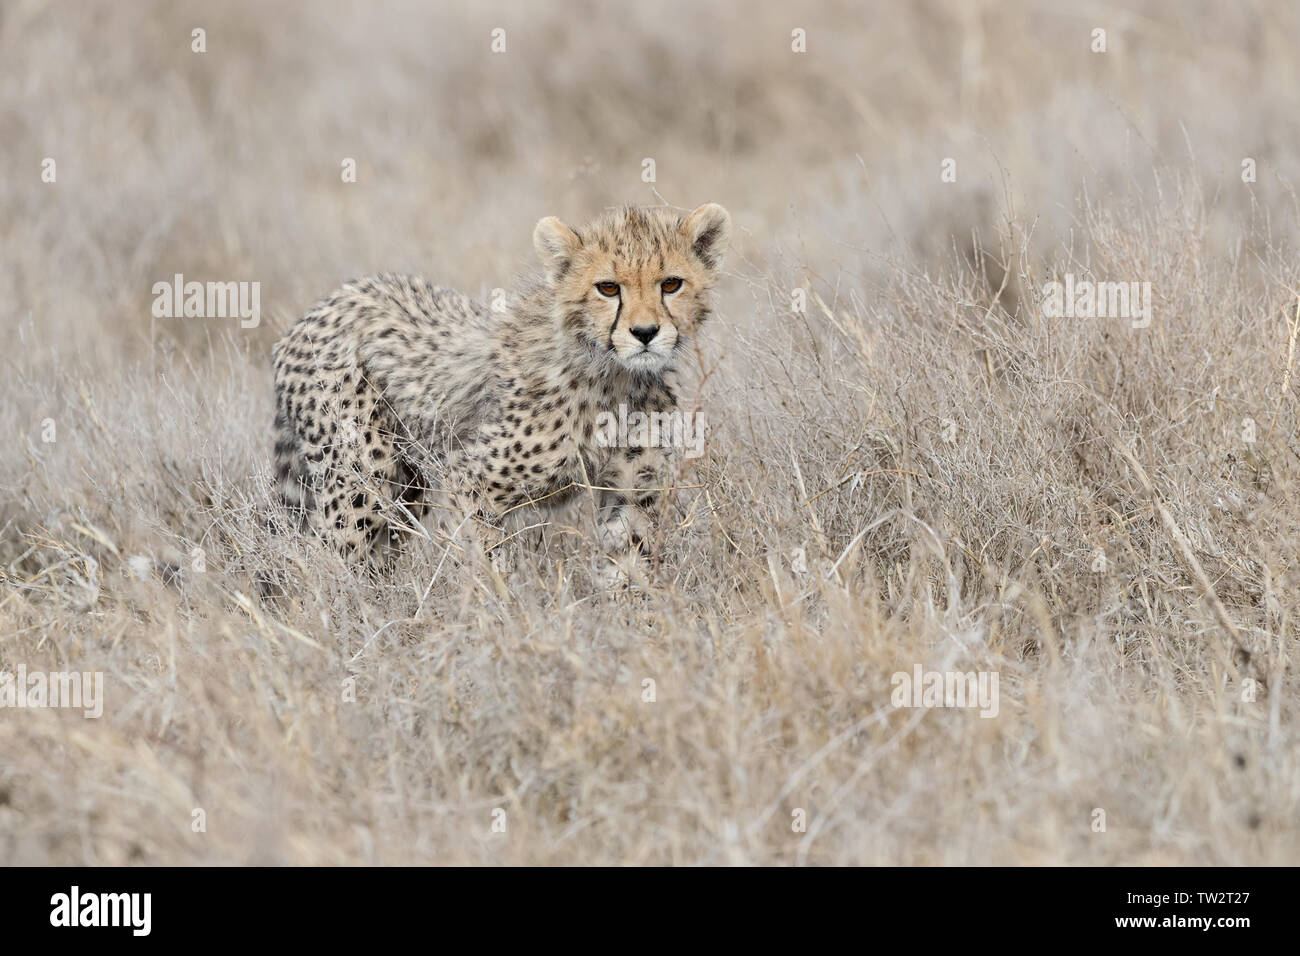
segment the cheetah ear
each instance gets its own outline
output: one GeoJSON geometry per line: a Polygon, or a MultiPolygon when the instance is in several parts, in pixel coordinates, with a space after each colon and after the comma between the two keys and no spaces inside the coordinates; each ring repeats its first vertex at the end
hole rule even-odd
{"type": "Polygon", "coordinates": [[[730,236],[731,224],[730,216],[726,209],[715,203],[707,203],[700,206],[689,215],[681,227],[681,232],[688,240],[695,255],[710,269],[718,269],[722,263],[723,251],[730,236]]]}
{"type": "Polygon", "coordinates": [[[581,239],[575,231],[555,217],[547,217],[540,220],[536,225],[533,236],[534,246],[539,257],[546,266],[549,277],[553,280],[558,279],[566,272],[573,257],[581,246],[581,239]]]}

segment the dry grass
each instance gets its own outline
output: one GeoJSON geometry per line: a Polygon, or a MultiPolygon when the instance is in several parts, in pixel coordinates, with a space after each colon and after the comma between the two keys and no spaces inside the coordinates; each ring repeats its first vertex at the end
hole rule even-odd
{"type": "Polygon", "coordinates": [[[1052,2],[745,8],[693,2],[531,10],[259,4],[67,7],[19,0],[0,11],[0,304],[8,348],[0,427],[0,669],[104,671],[105,714],[0,710],[0,860],[12,863],[1297,863],[1300,779],[1294,651],[1300,617],[1296,199],[1297,92],[1290,74],[1300,17],[1279,3],[1157,3],[1063,15],[1052,2]],[[380,268],[413,270],[472,291],[507,284],[540,215],[580,219],[612,201],[724,202],[742,229],[691,394],[713,427],[664,520],[664,560],[643,592],[594,591],[588,527],[551,528],[541,551],[513,541],[516,570],[504,577],[464,551],[420,541],[385,580],[364,580],[311,540],[276,535],[269,486],[269,344],[297,313],[343,278],[380,268]],[[1154,323],[1042,317],[1030,297],[1062,274],[1152,283],[1154,323]],[[172,276],[262,282],[263,324],[150,318],[151,284],[172,276]],[[891,706],[890,675],[914,668],[998,671],[999,715],[891,706]],[[1088,53],[1091,27],[1109,28],[1110,53],[1088,53]],[[491,27],[507,27],[508,53],[487,52],[491,27]],[[808,29],[808,54],[788,52],[792,27],[808,29]],[[358,158],[359,183],[338,181],[343,156],[358,158]],[[656,192],[639,180],[644,156],[657,159],[656,192]],[[192,27],[207,28],[208,53],[189,52],[192,27]],[[938,182],[945,156],[958,159],[958,183],[938,182]],[[1258,159],[1259,181],[1242,184],[1241,157],[1258,159]],[[44,156],[58,160],[57,184],[39,182],[44,156]],[[494,807],[507,811],[507,833],[490,832],[494,807]],[[131,574],[137,555],[167,573],[131,574]]]}

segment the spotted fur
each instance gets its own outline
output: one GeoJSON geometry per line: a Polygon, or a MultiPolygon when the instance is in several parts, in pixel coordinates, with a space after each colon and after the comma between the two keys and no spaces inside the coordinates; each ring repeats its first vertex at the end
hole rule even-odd
{"type": "Polygon", "coordinates": [[[677,405],[672,375],[689,337],[710,314],[710,297],[730,228],[729,214],[714,203],[686,215],[660,208],[623,208],[576,230],[551,217],[538,222],[533,240],[544,269],[498,314],[459,293],[410,276],[378,275],[349,282],[312,308],[276,345],[273,359],[276,386],[275,465],[282,496],[294,513],[345,556],[373,556],[432,510],[471,511],[496,522],[522,511],[544,512],[567,506],[589,488],[598,498],[601,544],[626,558],[648,551],[649,513],[663,479],[665,449],[601,447],[596,434],[600,412],[671,412],[677,405]]]}

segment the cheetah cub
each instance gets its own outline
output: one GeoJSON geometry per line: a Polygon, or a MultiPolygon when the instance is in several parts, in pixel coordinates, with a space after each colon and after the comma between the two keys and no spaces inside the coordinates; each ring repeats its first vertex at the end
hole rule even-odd
{"type": "Polygon", "coordinates": [[[419,521],[469,512],[501,528],[509,517],[518,527],[595,500],[601,545],[622,577],[638,556],[649,553],[649,514],[664,483],[667,448],[610,447],[605,415],[669,413],[676,409],[673,371],[691,334],[710,316],[710,298],[730,230],[728,211],[710,202],[685,215],[662,208],[623,208],[575,230],[549,216],[538,223],[532,239],[544,269],[498,312],[454,291],[414,278],[383,274],[349,282],[312,308],[275,346],[276,419],[275,467],[285,504],[345,557],[376,560],[419,521]]]}

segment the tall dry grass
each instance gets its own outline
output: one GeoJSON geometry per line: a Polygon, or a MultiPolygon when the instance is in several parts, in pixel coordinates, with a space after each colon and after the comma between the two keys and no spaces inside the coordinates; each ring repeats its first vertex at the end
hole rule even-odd
{"type": "Polygon", "coordinates": [[[745,5],[672,2],[656,5],[223,5],[8,4],[1,12],[0,316],[8,343],[0,428],[0,669],[103,671],[105,714],[0,710],[0,859],[12,863],[1295,863],[1300,855],[1294,652],[1300,603],[1297,410],[1296,93],[1290,71],[1300,23],[1289,5],[1156,3],[1070,14],[1049,3],[745,5]],[[685,467],[663,525],[664,556],[643,591],[597,591],[587,524],[549,528],[542,547],[512,542],[514,571],[502,576],[474,554],[419,540],[388,577],[367,579],[308,539],[277,534],[269,477],[269,345],[298,312],[342,279],[374,269],[408,269],[475,292],[508,283],[540,215],[579,219],[614,201],[693,203],[724,202],[741,229],[687,395],[711,425],[704,456],[685,467]],[[151,285],[173,275],[262,282],[263,323],[151,318],[151,285]],[[1043,316],[1037,290],[1063,274],[1152,284],[1153,323],[1043,316]],[[892,707],[890,676],[915,667],[1000,674],[999,713],[892,707]],[[1108,28],[1108,53],[1087,51],[1092,27],[1108,28]],[[507,28],[507,53],[487,52],[492,27],[507,28]],[[808,53],[790,53],[792,28],[808,30],[808,53]],[[345,156],[358,159],[358,183],[339,182],[345,156]],[[194,26],[207,29],[207,54],[189,52],[194,26]],[[957,183],[939,182],[942,158],[957,159],[957,183]],[[654,189],[640,180],[642,158],[657,160],[654,189]],[[56,184],[39,181],[45,156],[58,160],[56,184]],[[1242,183],[1241,158],[1257,159],[1258,181],[1242,183]]]}

